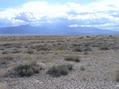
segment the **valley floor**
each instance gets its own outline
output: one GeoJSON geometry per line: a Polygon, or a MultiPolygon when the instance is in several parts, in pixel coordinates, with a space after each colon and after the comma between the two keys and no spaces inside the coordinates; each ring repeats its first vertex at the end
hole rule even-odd
{"type": "Polygon", "coordinates": [[[38,36],[28,37],[15,37],[11,36],[13,37],[0,37],[0,89],[119,89],[119,37],[109,36],[93,36],[67,37],[69,36],[63,37],[47,37],[38,36]],[[61,67],[63,65],[72,65],[72,69],[67,69],[71,67],[69,67],[65,66],[61,67]],[[35,63],[38,65],[34,67],[32,67],[31,63],[35,63]],[[22,66],[25,65],[29,65],[31,66],[20,67],[18,68],[18,66],[22,66]],[[37,68],[38,72],[38,73],[33,70],[37,68]],[[18,69],[19,70],[15,70],[17,67],[18,69]],[[38,68],[40,67],[41,69],[38,68]]]}

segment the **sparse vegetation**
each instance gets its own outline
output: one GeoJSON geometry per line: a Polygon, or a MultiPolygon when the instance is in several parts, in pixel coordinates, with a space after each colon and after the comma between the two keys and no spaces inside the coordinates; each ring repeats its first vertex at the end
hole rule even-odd
{"type": "Polygon", "coordinates": [[[87,55],[90,53],[87,51],[86,51],[82,54],[87,55]]]}
{"type": "Polygon", "coordinates": [[[7,51],[3,51],[2,54],[8,54],[8,52],[7,51]]]}
{"type": "Polygon", "coordinates": [[[99,46],[99,49],[102,50],[110,50],[110,47],[108,46],[99,46]]]}
{"type": "Polygon", "coordinates": [[[0,68],[4,68],[7,67],[8,64],[13,61],[13,57],[8,56],[6,57],[1,57],[0,60],[0,68]]]}
{"type": "Polygon", "coordinates": [[[36,51],[49,51],[50,49],[51,48],[47,46],[49,45],[44,44],[46,45],[36,45],[31,48],[38,50],[36,51]]]}
{"type": "Polygon", "coordinates": [[[34,53],[33,49],[28,49],[27,52],[29,54],[33,54],[34,53]]]}
{"type": "Polygon", "coordinates": [[[18,76],[23,77],[29,77],[35,74],[38,74],[43,68],[37,64],[33,62],[34,63],[23,64],[18,66],[13,70],[15,70],[15,74],[18,76]]]}
{"type": "Polygon", "coordinates": [[[64,58],[65,61],[69,61],[76,62],[80,62],[80,58],[77,56],[68,56],[64,58]]]}
{"type": "Polygon", "coordinates": [[[76,47],[72,50],[78,52],[82,52],[82,51],[81,47],[76,47]]]}
{"type": "Polygon", "coordinates": [[[85,71],[85,67],[83,66],[81,66],[80,69],[81,71],[85,71]]]}
{"type": "Polygon", "coordinates": [[[113,35],[109,35],[109,37],[113,37],[113,35]]]}
{"type": "Polygon", "coordinates": [[[27,37],[15,37],[11,39],[10,37],[5,37],[9,39],[6,39],[0,38],[0,76],[1,80],[0,83],[3,83],[6,89],[8,88],[13,89],[14,89],[18,88],[23,89],[27,87],[29,88],[36,89],[36,88],[40,89],[41,87],[45,89],[47,88],[51,89],[56,88],[62,88],[67,89],[72,88],[76,88],[80,89],[82,86],[82,88],[86,88],[98,86],[98,88],[100,88],[109,89],[113,84],[117,84],[118,86],[119,80],[119,73],[118,68],[119,56],[118,58],[119,50],[119,44],[118,37],[101,36],[93,37],[91,36],[87,38],[86,36],[80,38],[78,37],[70,37],[66,36],[62,37],[41,37],[43,36],[37,37],[30,37],[25,36],[27,37]],[[102,83],[107,83],[105,87],[105,84],[102,83]],[[112,50],[115,49],[117,50],[112,50]],[[114,71],[117,70],[116,72],[114,71]]]}
{"type": "Polygon", "coordinates": [[[117,82],[119,82],[119,71],[116,71],[115,80],[117,82]]]}
{"type": "Polygon", "coordinates": [[[75,46],[74,51],[79,52],[81,52],[92,51],[91,47],[87,46],[78,46],[80,47],[76,47],[75,46]]]}
{"type": "Polygon", "coordinates": [[[48,74],[53,77],[59,77],[64,75],[68,75],[68,74],[72,69],[73,71],[73,65],[69,64],[62,64],[64,65],[60,65],[54,66],[48,69],[47,74],[48,74]]]}

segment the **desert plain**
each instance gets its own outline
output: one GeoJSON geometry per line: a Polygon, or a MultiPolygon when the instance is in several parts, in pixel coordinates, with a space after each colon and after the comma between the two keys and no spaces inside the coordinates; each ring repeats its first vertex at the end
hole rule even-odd
{"type": "Polygon", "coordinates": [[[1,36],[0,39],[0,89],[119,89],[119,37],[117,36],[107,35],[109,36],[1,36]]]}

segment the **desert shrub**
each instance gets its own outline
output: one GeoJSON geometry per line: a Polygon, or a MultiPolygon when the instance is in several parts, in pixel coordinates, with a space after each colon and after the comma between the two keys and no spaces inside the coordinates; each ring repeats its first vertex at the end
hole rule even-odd
{"type": "Polygon", "coordinates": [[[100,46],[99,49],[102,50],[110,50],[110,47],[108,46],[100,46]]]}
{"type": "Polygon", "coordinates": [[[29,54],[33,54],[34,52],[34,50],[32,49],[28,49],[27,52],[29,54]]]}
{"type": "Polygon", "coordinates": [[[79,36],[79,39],[83,39],[84,37],[85,36],[81,36],[80,38],[79,36]]]}
{"type": "Polygon", "coordinates": [[[115,80],[117,82],[119,82],[119,71],[116,71],[115,80]]]}
{"type": "Polygon", "coordinates": [[[20,53],[21,51],[17,49],[6,49],[8,50],[3,50],[2,54],[7,54],[11,53],[15,54],[16,53],[20,53]]]}
{"type": "Polygon", "coordinates": [[[73,71],[73,65],[69,64],[62,64],[64,65],[60,65],[54,66],[48,69],[47,74],[48,74],[53,77],[58,77],[66,75],[68,75],[68,74],[72,69],[73,71]]]}
{"type": "Polygon", "coordinates": [[[87,48],[84,48],[84,52],[88,52],[93,50],[89,47],[85,47],[87,48]]]}
{"type": "Polygon", "coordinates": [[[56,49],[59,50],[65,50],[66,47],[62,45],[63,46],[56,46],[56,49]]]}
{"type": "Polygon", "coordinates": [[[86,38],[90,38],[90,36],[86,36],[86,38]]]}
{"type": "Polygon", "coordinates": [[[13,61],[13,57],[7,56],[5,57],[1,57],[0,60],[0,67],[3,68],[7,67],[8,64],[13,61]]]}
{"type": "Polygon", "coordinates": [[[9,47],[12,45],[10,43],[6,43],[1,46],[9,47]]]}
{"type": "Polygon", "coordinates": [[[87,51],[86,51],[82,54],[87,55],[90,53],[87,51]]]}
{"type": "Polygon", "coordinates": [[[27,64],[28,63],[17,66],[14,70],[15,70],[15,75],[22,77],[29,77],[35,74],[38,74],[43,68],[39,65],[35,63],[29,63],[27,64]]]}
{"type": "Polygon", "coordinates": [[[31,48],[38,50],[36,51],[49,51],[50,49],[51,48],[47,45],[36,45],[31,48]]]}
{"type": "Polygon", "coordinates": [[[81,47],[76,47],[72,50],[78,52],[82,52],[83,51],[81,47]]]}
{"type": "Polygon", "coordinates": [[[113,35],[109,35],[109,37],[113,37],[113,35]]]}
{"type": "Polygon", "coordinates": [[[67,61],[80,62],[80,60],[78,56],[68,56],[63,59],[67,61]]]}
{"type": "Polygon", "coordinates": [[[81,71],[85,71],[85,67],[83,66],[81,66],[80,69],[81,71]]]}
{"type": "Polygon", "coordinates": [[[9,51],[9,53],[15,53],[13,54],[17,53],[20,53],[21,51],[17,49],[12,49],[14,50],[9,51]]]}
{"type": "Polygon", "coordinates": [[[2,54],[9,54],[9,52],[5,51],[3,51],[2,54]]]}
{"type": "Polygon", "coordinates": [[[80,47],[76,47],[75,46],[74,51],[79,52],[92,51],[91,47],[86,46],[82,46],[80,47]]]}

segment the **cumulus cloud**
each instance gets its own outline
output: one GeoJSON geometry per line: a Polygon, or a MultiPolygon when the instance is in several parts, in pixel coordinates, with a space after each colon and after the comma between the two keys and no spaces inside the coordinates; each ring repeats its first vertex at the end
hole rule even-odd
{"type": "Polygon", "coordinates": [[[4,24],[1,26],[15,26],[27,24],[34,25],[39,25],[43,23],[54,23],[58,20],[62,21],[60,20],[64,19],[68,21],[69,21],[70,24],[67,25],[70,27],[76,27],[80,26],[93,27],[109,29],[109,28],[113,29],[117,29],[117,27],[119,23],[119,1],[115,0],[102,0],[95,2],[91,2],[93,3],[83,5],[79,3],[72,2],[68,2],[64,4],[59,4],[53,5],[55,4],[49,4],[48,2],[41,0],[43,1],[30,1],[24,4],[19,7],[13,8],[9,8],[4,10],[0,10],[0,24],[4,24]]]}

